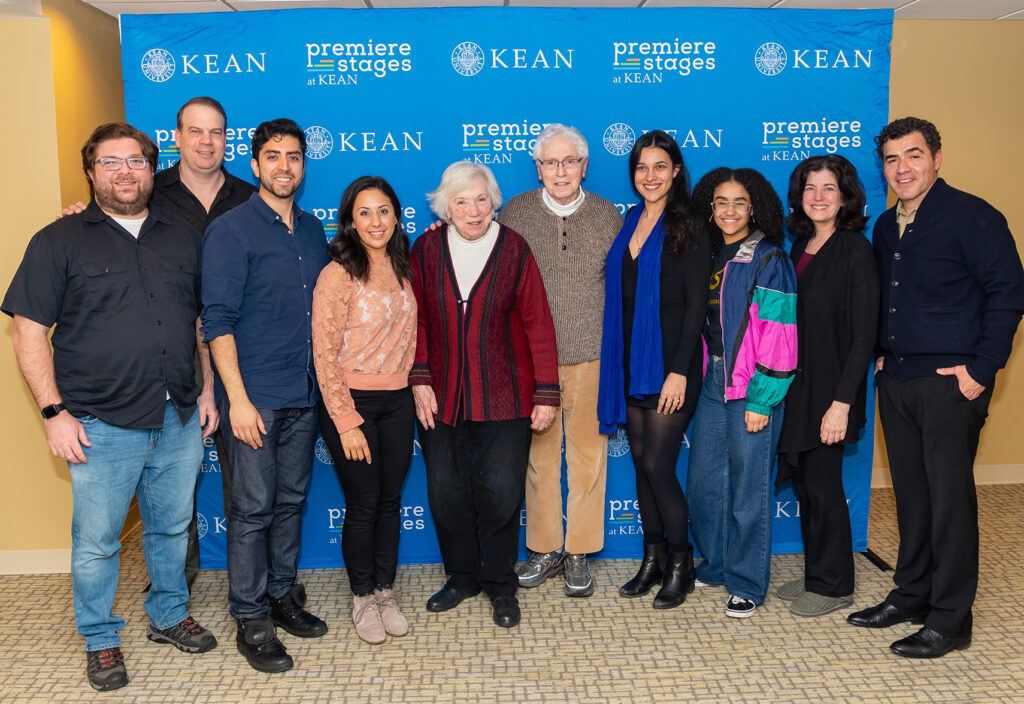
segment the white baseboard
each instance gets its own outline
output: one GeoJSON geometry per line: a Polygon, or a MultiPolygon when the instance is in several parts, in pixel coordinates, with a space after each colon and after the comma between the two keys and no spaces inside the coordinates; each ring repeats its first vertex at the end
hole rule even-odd
{"type": "MultiPolygon", "coordinates": [[[[1010,464],[1008,465],[976,465],[974,469],[975,483],[979,485],[990,484],[1011,484],[1024,483],[1024,464],[1010,464]]],[[[871,488],[883,488],[892,486],[891,478],[888,467],[874,467],[872,473],[871,488]]]]}
{"type": "Polygon", "coordinates": [[[0,551],[0,575],[70,573],[71,557],[71,548],[65,549],[8,551],[0,551]]]}

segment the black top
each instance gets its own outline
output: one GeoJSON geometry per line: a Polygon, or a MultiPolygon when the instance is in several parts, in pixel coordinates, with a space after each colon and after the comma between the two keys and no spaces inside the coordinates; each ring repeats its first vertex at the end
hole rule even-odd
{"type": "MultiPolygon", "coordinates": [[[[852,444],[858,440],[860,430],[865,424],[866,382],[875,340],[879,300],[878,274],[871,246],[862,233],[854,231],[840,231],[833,234],[810,261],[799,276],[796,314],[798,335],[798,367],[786,397],[786,410],[778,448],[780,454],[810,450],[821,446],[820,427],[823,416],[834,400],[851,404],[846,435],[841,444],[852,444]]],[[[806,238],[795,241],[791,254],[792,261],[799,261],[807,244],[806,238]]],[[[789,476],[784,462],[780,462],[779,482],[789,476]]]]}
{"type": "MultiPolygon", "coordinates": [[[[702,356],[700,352],[700,336],[706,313],[707,286],[711,257],[709,240],[700,227],[693,234],[694,240],[687,251],[677,254],[663,250],[661,260],[660,313],[663,359],[666,373],[677,373],[688,377],[684,402],[679,411],[692,413],[699,397],[702,378],[702,356]]],[[[657,408],[660,394],[651,394],[639,399],[628,396],[630,351],[638,273],[638,260],[633,259],[628,247],[623,257],[622,278],[623,335],[624,353],[624,379],[628,405],[657,408]]]]}
{"type": "Polygon", "coordinates": [[[721,321],[721,288],[725,266],[736,254],[743,243],[748,238],[743,238],[730,244],[724,244],[714,256],[712,261],[707,294],[707,322],[703,331],[704,337],[709,355],[724,357],[723,331],[721,321]]]}
{"type": "Polygon", "coordinates": [[[183,219],[197,229],[200,233],[204,233],[211,221],[248,200],[257,189],[254,185],[234,176],[222,167],[225,179],[208,213],[199,199],[180,181],[180,162],[154,175],[154,185],[150,203],[155,204],[172,214],[183,219]]]}
{"type": "Polygon", "coordinates": [[[76,417],[92,415],[109,424],[124,428],[147,429],[162,427],[167,393],[184,423],[192,414],[199,391],[194,379],[195,322],[200,310],[200,276],[201,238],[198,231],[152,205],[137,240],[91,201],[84,213],[65,216],[38,232],[32,239],[1,306],[6,315],[20,315],[47,327],[55,325],[52,340],[56,385],[69,412],[76,417]]]}

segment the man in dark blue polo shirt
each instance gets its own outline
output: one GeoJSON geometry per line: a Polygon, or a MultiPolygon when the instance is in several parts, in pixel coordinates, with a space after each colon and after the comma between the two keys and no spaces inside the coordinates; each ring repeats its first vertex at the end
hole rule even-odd
{"type": "Polygon", "coordinates": [[[978,584],[978,514],[973,465],[998,370],[1005,366],[1024,307],[1024,271],[1005,217],[985,201],[947,185],[938,175],[942,162],[941,139],[933,123],[909,116],[889,123],[875,140],[889,186],[899,201],[877,219],[873,237],[882,288],[876,376],[879,412],[886,443],[899,519],[900,545],[894,580],[896,586],[881,604],[849,615],[848,621],[857,626],[879,628],[905,622],[924,624],[920,630],[891,644],[892,651],[904,657],[931,658],[970,646],[972,635],[972,608],[978,584]]]}
{"type": "Polygon", "coordinates": [[[328,260],[325,233],[319,219],[295,206],[294,195],[304,176],[305,136],[292,120],[280,119],[260,124],[252,139],[252,168],[260,183],[258,193],[211,224],[203,240],[203,330],[213,358],[224,445],[232,471],[230,527],[228,537],[229,612],[238,622],[236,645],[255,670],[280,673],[294,664],[275,634],[275,624],[300,637],[317,637],[327,632],[326,623],[304,610],[306,597],[303,585],[295,583],[303,507],[310,478],[317,425],[318,392],[312,353],[311,309],[314,284],[328,260]]]}
{"type": "Polygon", "coordinates": [[[14,317],[13,338],[20,369],[43,415],[47,440],[54,455],[68,462],[74,497],[71,569],[77,627],[86,640],[88,678],[95,690],[111,690],[128,682],[118,636],[126,621],[111,614],[118,578],[119,537],[132,495],[137,496],[143,527],[143,544],[152,586],[144,604],[150,619],[147,638],[190,652],[204,652],[216,646],[216,638],[188,615],[185,573],[186,531],[202,450],[201,422],[211,420],[212,394],[201,395],[194,378],[195,328],[200,306],[200,233],[148,204],[158,151],[150,138],[127,124],[115,123],[99,126],[82,149],[83,165],[94,195],[84,212],[62,218],[35,234],[3,302],[2,311],[14,317]],[[46,335],[53,325],[52,352],[46,335]]]}

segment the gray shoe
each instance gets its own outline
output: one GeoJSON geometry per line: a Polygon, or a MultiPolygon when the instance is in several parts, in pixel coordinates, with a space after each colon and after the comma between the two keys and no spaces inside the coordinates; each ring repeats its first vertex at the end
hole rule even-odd
{"type": "Polygon", "coordinates": [[[593,593],[596,585],[589,569],[587,558],[585,554],[566,554],[564,559],[565,573],[565,582],[564,593],[570,597],[590,597],[593,593]]]}
{"type": "Polygon", "coordinates": [[[563,549],[559,548],[558,550],[546,553],[531,552],[528,559],[519,565],[515,570],[520,586],[528,588],[538,586],[550,576],[558,574],[564,569],[563,561],[565,556],[563,549]]]}
{"type": "Polygon", "coordinates": [[[775,596],[780,599],[788,601],[794,600],[806,593],[805,584],[805,580],[801,578],[783,584],[776,589],[775,596]]]}
{"type": "Polygon", "coordinates": [[[790,603],[790,611],[798,616],[811,617],[821,616],[852,605],[854,601],[853,596],[832,597],[821,595],[811,592],[805,592],[790,603]]]}

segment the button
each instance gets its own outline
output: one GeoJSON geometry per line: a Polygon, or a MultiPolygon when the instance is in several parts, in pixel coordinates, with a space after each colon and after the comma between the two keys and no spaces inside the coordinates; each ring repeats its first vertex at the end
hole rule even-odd
{"type": "Polygon", "coordinates": [[[309,312],[307,312],[307,316],[311,316],[311,313],[309,312]]]}
{"type": "Polygon", "coordinates": [[[889,309],[889,313],[892,314],[893,314],[896,312],[896,308],[894,307],[890,307],[889,309]]]}
{"type": "Polygon", "coordinates": [[[899,282],[895,280],[891,282],[892,287],[898,287],[899,283],[899,282]]]}
{"type": "Polygon", "coordinates": [[[895,336],[893,335],[889,335],[888,340],[891,342],[895,341],[895,336]]]}
{"type": "Polygon", "coordinates": [[[302,256],[301,255],[298,258],[300,262],[302,260],[302,256]]]}
{"type": "Polygon", "coordinates": [[[897,358],[898,362],[902,363],[904,360],[905,359],[901,356],[898,356],[897,358]]]}
{"type": "Polygon", "coordinates": [[[149,293],[149,297],[152,298],[154,297],[154,294],[153,293],[149,293]]]}
{"type": "Polygon", "coordinates": [[[563,231],[563,236],[567,236],[567,232],[563,231]]]}
{"type": "Polygon", "coordinates": [[[567,249],[568,248],[564,245],[563,244],[562,249],[563,251],[567,249]]]}
{"type": "Polygon", "coordinates": [[[304,284],[303,287],[305,289],[308,287],[304,284]]]}
{"type": "Polygon", "coordinates": [[[895,254],[894,252],[894,259],[896,260],[900,260],[901,258],[901,254],[900,252],[896,252],[895,254]]]}
{"type": "Polygon", "coordinates": [[[163,354],[161,355],[165,355],[167,354],[167,350],[166,349],[162,349],[161,353],[163,354]]]}
{"type": "Polygon", "coordinates": [[[157,320],[156,323],[156,325],[160,326],[162,324],[161,321],[157,320]]]}
{"type": "Polygon", "coordinates": [[[142,266],[142,270],[144,271],[148,270],[148,267],[146,266],[142,266]]]}

